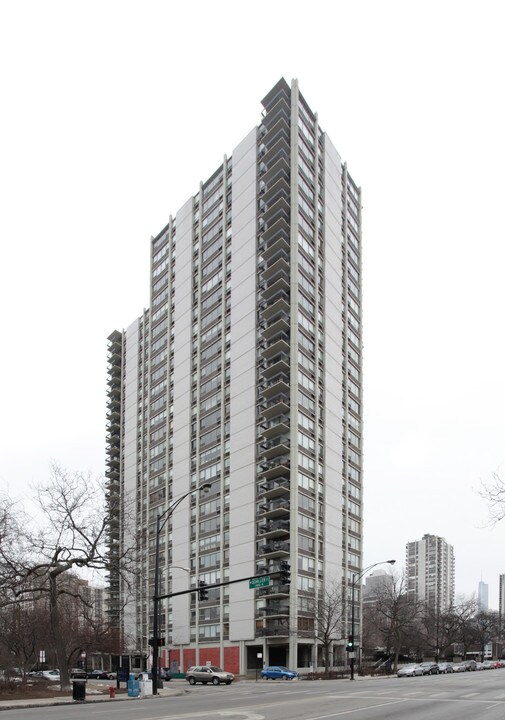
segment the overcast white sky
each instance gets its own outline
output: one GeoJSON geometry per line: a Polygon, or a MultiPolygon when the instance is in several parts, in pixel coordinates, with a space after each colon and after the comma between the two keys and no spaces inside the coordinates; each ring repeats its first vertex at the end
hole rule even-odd
{"type": "Polygon", "coordinates": [[[365,332],[366,512],[365,565],[393,557],[403,566],[406,542],[434,532],[455,546],[457,593],[473,594],[481,577],[490,587],[490,607],[498,607],[498,574],[505,571],[504,526],[486,527],[487,507],[474,491],[504,466],[504,291],[505,227],[503,208],[505,152],[503,1],[420,2],[377,0],[249,3],[233,2],[28,1],[4,0],[0,6],[0,238],[0,298],[3,315],[1,362],[0,484],[14,496],[30,495],[30,484],[46,478],[51,457],[67,467],[104,473],[106,338],[113,329],[126,327],[148,304],[149,241],[260,119],[261,99],[281,76],[299,79],[300,88],[363,191],[365,332]]]}

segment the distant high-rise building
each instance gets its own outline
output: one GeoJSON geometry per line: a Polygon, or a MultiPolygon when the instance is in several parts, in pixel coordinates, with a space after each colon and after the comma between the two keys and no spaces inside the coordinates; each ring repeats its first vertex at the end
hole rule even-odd
{"type": "Polygon", "coordinates": [[[499,611],[500,627],[502,634],[505,627],[505,574],[499,574],[499,611]]]}
{"type": "Polygon", "coordinates": [[[487,583],[480,581],[478,587],[478,600],[479,606],[481,610],[488,610],[488,603],[489,587],[487,583]]]}
{"type": "MultiPolygon", "coordinates": [[[[139,563],[136,595],[130,602],[118,573],[110,576],[109,612],[117,618],[131,651],[145,649],[153,631],[153,593],[157,517],[174,501],[207,481],[213,483],[208,494],[195,493],[175,511],[161,533],[162,594],[263,574],[273,576],[269,587],[254,589],[246,582],[209,590],[207,601],[192,593],[161,602],[160,633],[170,646],[170,660],[184,668],[209,661],[241,674],[254,673],[259,652],[264,663],[303,667],[321,665],[321,649],[314,623],[313,605],[322,589],[336,583],[346,601],[347,625],[335,632],[334,651],[344,660],[344,639],[349,632],[351,578],[362,569],[362,454],[361,193],[298,87],[281,79],[264,98],[261,120],[151,242],[151,306],[125,330],[110,334],[108,393],[108,495],[132,507],[112,520],[110,550],[114,558],[129,541],[137,543],[139,563]],[[291,586],[278,580],[284,562],[291,565],[291,586]]],[[[355,592],[358,636],[361,597],[355,592]]],[[[161,664],[168,664],[168,649],[161,649],[161,664]]]]}
{"type": "Polygon", "coordinates": [[[442,537],[426,534],[421,540],[407,543],[406,550],[406,567],[407,591],[418,600],[424,602],[435,611],[441,612],[450,608],[454,602],[455,564],[453,549],[442,537]]]}
{"type": "Polygon", "coordinates": [[[366,578],[363,590],[363,601],[375,599],[383,592],[392,589],[394,581],[393,575],[382,568],[377,568],[366,578]]]}

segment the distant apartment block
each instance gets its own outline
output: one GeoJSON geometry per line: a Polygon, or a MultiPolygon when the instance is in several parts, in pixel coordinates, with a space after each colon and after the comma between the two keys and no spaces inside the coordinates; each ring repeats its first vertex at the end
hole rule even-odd
{"type": "Polygon", "coordinates": [[[393,575],[382,568],[376,568],[371,574],[367,576],[363,588],[363,602],[375,600],[382,595],[393,590],[394,579],[393,575]]]}
{"type": "Polygon", "coordinates": [[[406,550],[406,570],[407,592],[417,600],[423,602],[435,611],[441,612],[447,610],[452,606],[454,599],[455,577],[455,561],[453,547],[447,543],[445,539],[434,535],[427,534],[420,540],[407,543],[406,550]]]}

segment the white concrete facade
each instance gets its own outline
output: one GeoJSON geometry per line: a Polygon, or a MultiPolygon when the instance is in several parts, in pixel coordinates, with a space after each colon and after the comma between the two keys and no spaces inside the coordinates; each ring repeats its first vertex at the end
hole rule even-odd
{"type": "MultiPolygon", "coordinates": [[[[282,80],[264,97],[262,120],[151,242],[151,308],[126,331],[111,336],[115,394],[119,369],[122,377],[121,415],[113,434],[122,454],[120,496],[130,491],[137,500],[136,530],[141,577],[135,602],[129,608],[128,634],[132,652],[143,648],[151,632],[156,517],[169,516],[161,534],[161,594],[195,589],[203,582],[211,586],[208,599],[198,599],[196,592],[161,601],[160,628],[171,649],[170,660],[183,670],[190,664],[212,662],[245,675],[252,672],[259,651],[265,663],[307,668],[321,663],[321,649],[315,637],[310,608],[320,589],[336,582],[345,599],[351,576],[362,568],[362,356],[361,325],[361,193],[297,87],[282,80]],[[263,574],[270,576],[270,587],[253,591],[246,580],[212,589],[212,585],[263,574]],[[288,565],[291,573],[291,585],[281,578],[288,565]],[[212,483],[208,494],[197,490],[204,483],[212,483]],[[172,503],[187,495],[172,515],[172,503]],[[118,357],[119,336],[124,352],[118,357]]],[[[344,627],[336,632],[331,656],[343,662],[344,627]]],[[[117,472],[113,453],[108,476],[115,488],[117,472]]],[[[169,663],[167,650],[161,650],[161,663],[169,663]]]]}

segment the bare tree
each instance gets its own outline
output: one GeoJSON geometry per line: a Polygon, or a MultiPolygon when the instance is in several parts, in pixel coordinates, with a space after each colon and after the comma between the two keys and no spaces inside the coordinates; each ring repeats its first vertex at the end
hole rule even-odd
{"type": "Polygon", "coordinates": [[[464,658],[469,648],[469,647],[477,641],[476,628],[474,620],[479,608],[478,602],[474,597],[470,598],[460,597],[454,606],[453,611],[456,619],[457,629],[457,641],[462,647],[462,652],[464,658]]]}
{"type": "Polygon", "coordinates": [[[488,506],[490,523],[493,524],[502,520],[505,516],[505,482],[498,473],[493,473],[492,480],[488,483],[482,482],[478,493],[486,502],[488,506]]]}
{"type": "Polygon", "coordinates": [[[310,628],[317,643],[321,646],[323,654],[325,667],[325,675],[328,676],[330,671],[330,656],[332,646],[336,640],[342,638],[342,631],[345,607],[342,588],[336,581],[323,587],[319,595],[309,601],[309,609],[307,614],[310,619],[310,628]]]}
{"type": "Polygon", "coordinates": [[[438,608],[434,608],[428,605],[425,605],[420,615],[418,626],[423,649],[427,651],[438,661],[440,657],[445,658],[451,647],[458,641],[459,635],[459,624],[457,615],[452,607],[446,611],[442,611],[438,608]]]}
{"type": "Polygon", "coordinates": [[[499,614],[495,611],[489,611],[479,610],[475,615],[473,619],[475,631],[475,638],[477,643],[478,643],[481,655],[481,661],[484,661],[485,647],[490,642],[499,635],[499,614]]]}
{"type": "MultiPolygon", "coordinates": [[[[70,472],[53,463],[48,483],[37,488],[37,496],[41,514],[41,523],[37,529],[17,527],[21,540],[16,548],[10,550],[6,543],[0,559],[4,582],[4,597],[10,602],[38,602],[47,599],[51,636],[60,672],[62,689],[70,686],[70,668],[77,649],[69,653],[64,630],[68,617],[65,607],[66,600],[72,599],[78,605],[85,606],[87,601],[78,583],[71,580],[80,570],[95,571],[103,574],[111,571],[111,557],[108,551],[109,524],[118,510],[110,500],[106,502],[105,489],[101,481],[91,476],[76,472],[70,472]]],[[[131,567],[134,556],[134,548],[127,548],[120,557],[114,557],[114,562],[120,564],[125,570],[131,567]]],[[[14,521],[2,523],[7,537],[11,533],[14,521]]],[[[72,612],[76,614],[74,603],[72,612]]]]}
{"type": "Polygon", "coordinates": [[[37,661],[37,651],[41,648],[47,647],[45,643],[47,631],[47,615],[42,607],[34,607],[25,603],[20,602],[8,604],[0,610],[0,623],[2,627],[2,632],[0,636],[0,644],[4,670],[14,667],[20,672],[23,682],[25,682],[28,674],[37,661]]]}
{"type": "Polygon", "coordinates": [[[406,592],[404,579],[394,574],[391,583],[386,584],[378,590],[373,601],[369,605],[365,617],[366,623],[371,625],[364,630],[367,635],[374,635],[382,638],[382,644],[386,649],[387,653],[393,656],[393,671],[397,670],[398,658],[403,649],[408,651],[417,635],[416,624],[419,617],[421,608],[418,602],[406,592]]]}

